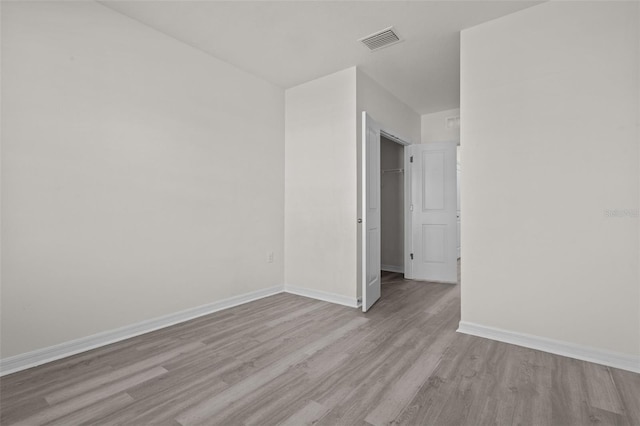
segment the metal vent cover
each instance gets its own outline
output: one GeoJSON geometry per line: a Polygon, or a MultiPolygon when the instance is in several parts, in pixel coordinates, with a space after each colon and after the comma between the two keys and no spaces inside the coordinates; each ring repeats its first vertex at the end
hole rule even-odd
{"type": "Polygon", "coordinates": [[[375,33],[358,40],[361,42],[371,50],[373,51],[398,43],[402,41],[392,27],[388,27],[375,33]]]}

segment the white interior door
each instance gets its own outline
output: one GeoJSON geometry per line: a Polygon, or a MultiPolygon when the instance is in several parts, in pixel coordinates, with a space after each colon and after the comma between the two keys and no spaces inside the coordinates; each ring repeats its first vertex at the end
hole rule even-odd
{"type": "Polygon", "coordinates": [[[456,143],[432,143],[430,144],[416,144],[409,147],[413,162],[411,166],[412,200],[412,247],[413,251],[412,270],[413,279],[453,283],[457,282],[457,226],[456,143]]]}
{"type": "Polygon", "coordinates": [[[381,266],[380,213],[381,209],[380,204],[380,127],[367,113],[363,111],[362,120],[361,162],[362,178],[362,209],[363,213],[362,222],[362,309],[364,313],[380,298],[381,288],[381,281],[380,274],[381,266]]]}

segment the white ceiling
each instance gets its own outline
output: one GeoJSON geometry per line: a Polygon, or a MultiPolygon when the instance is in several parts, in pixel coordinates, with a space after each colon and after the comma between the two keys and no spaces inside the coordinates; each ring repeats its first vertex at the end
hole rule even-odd
{"type": "Polygon", "coordinates": [[[459,107],[459,31],[540,3],[529,1],[258,1],[139,1],[101,1],[104,5],[277,85],[286,88],[353,66],[360,68],[420,114],[459,107]],[[392,25],[405,41],[372,53],[356,40],[392,25]]]}

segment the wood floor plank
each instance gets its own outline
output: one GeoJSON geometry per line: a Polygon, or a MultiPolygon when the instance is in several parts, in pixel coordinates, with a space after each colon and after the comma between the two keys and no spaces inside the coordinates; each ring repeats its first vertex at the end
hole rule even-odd
{"type": "Polygon", "coordinates": [[[255,387],[259,387],[264,385],[274,378],[286,371],[291,366],[298,362],[305,357],[312,354],[327,344],[351,330],[360,326],[368,320],[365,318],[355,318],[346,324],[324,337],[313,342],[289,355],[277,362],[269,365],[269,368],[264,368],[253,374],[248,378],[238,383],[215,397],[210,399],[183,413],[176,418],[182,425],[201,424],[207,424],[210,417],[218,411],[235,402],[248,393],[255,387]]]}
{"type": "Polygon", "coordinates": [[[613,413],[622,414],[624,410],[622,401],[614,382],[610,369],[605,366],[588,363],[582,363],[586,376],[593,377],[594,380],[586,380],[588,401],[589,406],[613,413]]]}
{"type": "Polygon", "coordinates": [[[365,420],[373,425],[383,425],[392,422],[402,411],[411,400],[415,394],[437,366],[443,354],[439,353],[426,352],[415,361],[411,367],[387,392],[387,397],[374,407],[367,416],[365,420]]]}
{"type": "Polygon", "coordinates": [[[270,321],[265,324],[268,327],[274,327],[281,324],[286,322],[293,321],[322,307],[322,305],[316,304],[312,304],[301,308],[289,314],[281,316],[270,321]]]}
{"type": "Polygon", "coordinates": [[[0,424],[14,424],[23,419],[29,417],[30,413],[39,412],[46,409],[50,406],[43,397],[33,397],[29,398],[24,398],[16,401],[10,406],[6,406],[3,403],[0,409],[0,424]]]}
{"type": "Polygon", "coordinates": [[[45,398],[48,403],[52,405],[93,390],[108,383],[116,381],[133,375],[151,367],[157,366],[176,357],[181,354],[187,353],[197,348],[204,346],[201,342],[192,342],[169,351],[155,355],[123,368],[103,374],[90,380],[86,380],[64,388],[47,395],[45,398]]]}
{"type": "Polygon", "coordinates": [[[158,376],[165,374],[167,371],[160,367],[155,367],[151,369],[103,387],[99,389],[88,392],[77,397],[49,407],[30,416],[15,424],[26,426],[40,425],[55,421],[78,410],[80,410],[101,400],[105,400],[114,395],[124,391],[133,385],[144,382],[158,376]]]}
{"type": "MultiPolygon", "coordinates": [[[[613,368],[610,368],[615,385],[621,398],[624,409],[624,414],[627,419],[640,419],[640,405],[638,401],[640,394],[640,374],[637,374],[622,370],[613,368]]],[[[640,420],[638,420],[638,424],[640,424],[640,420]]]]}
{"type": "Polygon", "coordinates": [[[559,424],[591,424],[589,408],[587,402],[588,397],[584,380],[583,371],[580,360],[557,358],[553,360],[556,364],[553,379],[554,397],[552,400],[552,422],[559,424]]]}
{"type": "MultiPolygon", "coordinates": [[[[503,394],[509,391],[512,402],[508,411],[511,424],[521,424],[530,420],[536,424],[550,424],[552,416],[552,378],[553,372],[550,366],[545,362],[546,358],[543,353],[525,348],[511,347],[510,357],[516,358],[520,360],[516,369],[512,370],[515,374],[508,384],[507,390],[503,388],[503,394]]],[[[506,406],[501,412],[507,412],[506,406]]]]}
{"type": "MultiPolygon", "coordinates": [[[[62,376],[56,375],[53,378],[45,380],[45,376],[41,376],[33,380],[29,380],[30,374],[26,375],[27,379],[15,382],[11,385],[7,385],[0,393],[1,402],[0,419],[4,419],[4,415],[9,412],[20,411],[20,406],[31,400],[35,401],[40,400],[44,401],[47,405],[45,398],[47,394],[84,382],[103,375],[114,370],[111,366],[97,366],[92,369],[85,369],[79,366],[77,369],[71,369],[67,375],[62,376]]],[[[0,378],[0,382],[4,382],[4,378],[0,378]]],[[[66,371],[65,367],[62,371],[66,371]]]]}
{"type": "Polygon", "coordinates": [[[180,424],[174,419],[178,414],[203,401],[227,389],[228,385],[214,378],[215,373],[193,378],[188,382],[184,381],[180,385],[167,389],[159,393],[155,393],[144,398],[134,398],[135,402],[120,410],[103,417],[96,418],[95,424],[106,426],[137,425],[180,424]]]}
{"type": "Polygon", "coordinates": [[[207,419],[207,424],[239,424],[260,426],[264,424],[276,424],[285,419],[288,413],[294,412],[303,406],[299,401],[290,399],[298,389],[308,384],[308,380],[300,370],[294,367],[275,377],[261,387],[249,390],[242,399],[219,410],[207,419]],[[286,410],[281,409],[286,406],[286,410]]]}
{"type": "Polygon", "coordinates": [[[314,401],[310,401],[309,403],[289,417],[284,421],[279,424],[282,426],[309,426],[315,424],[328,410],[326,407],[314,401]]]}
{"type": "Polygon", "coordinates": [[[382,297],[368,313],[291,294],[279,294],[205,316],[81,354],[0,378],[0,423],[7,426],[16,424],[179,425],[348,425],[372,426],[386,424],[423,425],[531,425],[550,426],[615,425],[640,426],[640,375],[456,332],[460,316],[460,286],[403,280],[401,273],[383,273],[382,297]]]}
{"type": "Polygon", "coordinates": [[[484,382],[481,372],[491,349],[472,340],[467,342],[464,351],[453,351],[450,346],[433,372],[425,381],[423,385],[414,398],[407,406],[407,410],[400,414],[396,420],[399,424],[412,424],[425,418],[433,419],[434,424],[451,424],[464,423],[464,419],[468,417],[472,404],[476,402],[475,396],[480,395],[481,386],[484,382]]]}
{"type": "Polygon", "coordinates": [[[100,418],[115,411],[119,410],[134,402],[134,399],[125,393],[120,393],[80,409],[74,411],[67,415],[46,424],[49,426],[62,426],[86,424],[90,424],[95,421],[95,419],[100,418]]]}

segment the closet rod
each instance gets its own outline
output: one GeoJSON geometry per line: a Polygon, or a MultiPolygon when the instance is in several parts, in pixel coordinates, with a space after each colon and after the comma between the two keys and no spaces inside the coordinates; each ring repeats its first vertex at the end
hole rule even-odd
{"type": "Polygon", "coordinates": [[[404,171],[404,169],[400,168],[398,169],[391,169],[381,170],[381,172],[382,174],[387,173],[403,173],[404,171]]]}

